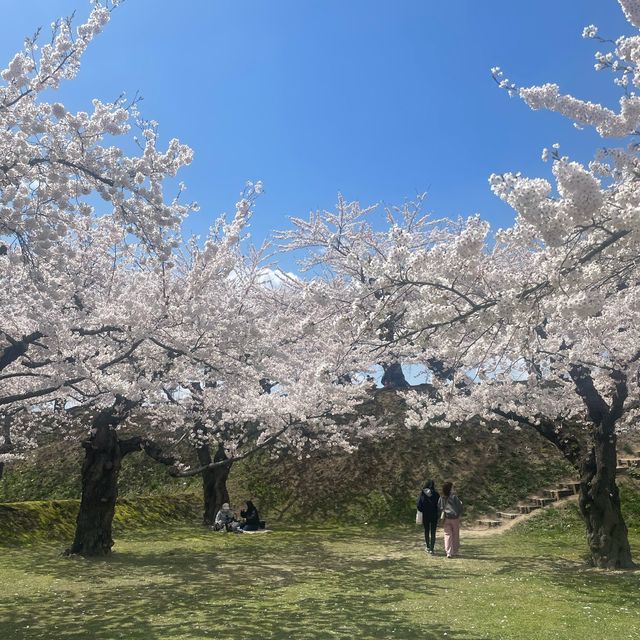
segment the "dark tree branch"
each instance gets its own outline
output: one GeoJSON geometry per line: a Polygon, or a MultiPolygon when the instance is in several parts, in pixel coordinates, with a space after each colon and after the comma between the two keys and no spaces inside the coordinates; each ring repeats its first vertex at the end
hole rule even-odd
{"type": "Polygon", "coordinates": [[[601,427],[610,414],[610,409],[606,402],[599,393],[596,388],[592,378],[590,369],[582,365],[575,364],[570,367],[569,372],[570,376],[573,381],[577,394],[581,397],[589,415],[590,420],[598,427],[601,427]]]}
{"type": "Polygon", "coordinates": [[[614,370],[610,372],[610,377],[613,381],[615,386],[610,412],[610,417],[612,421],[615,421],[622,417],[624,410],[624,403],[628,396],[628,391],[627,378],[626,374],[618,370],[614,370]]]}
{"type": "Polygon", "coordinates": [[[90,336],[99,335],[103,333],[116,332],[121,332],[124,330],[122,328],[114,325],[108,325],[93,329],[87,329],[79,327],[75,327],[70,330],[74,333],[76,333],[82,336],[90,336]]]}
{"type": "Polygon", "coordinates": [[[27,392],[7,396],[0,398],[0,406],[6,405],[24,400],[42,397],[54,392],[66,386],[72,385],[85,379],[80,377],[78,378],[70,379],[60,384],[27,392]]]}
{"type": "Polygon", "coordinates": [[[143,451],[151,458],[164,465],[171,466],[175,465],[178,461],[176,457],[170,454],[165,453],[159,445],[150,439],[138,436],[119,441],[120,450],[123,457],[131,453],[139,451],[143,451]]]}
{"type": "Polygon", "coordinates": [[[281,429],[266,440],[260,444],[255,446],[251,449],[240,455],[229,457],[219,460],[215,460],[210,463],[195,469],[191,469],[183,471],[170,471],[170,474],[175,477],[191,477],[199,474],[206,470],[231,464],[236,461],[244,459],[254,454],[258,451],[270,445],[288,429],[293,424],[287,424],[281,429]]]}
{"type": "Polygon", "coordinates": [[[102,371],[108,368],[125,360],[134,353],[137,348],[144,342],[144,338],[137,340],[125,352],[109,361],[98,366],[98,369],[102,371]]]}
{"type": "Polygon", "coordinates": [[[4,333],[10,345],[3,350],[0,354],[0,370],[5,368],[26,353],[29,346],[44,336],[40,331],[36,331],[24,336],[19,340],[13,340],[8,334],[4,333]]]}
{"type": "Polygon", "coordinates": [[[515,421],[522,425],[535,430],[540,435],[560,450],[567,461],[578,471],[580,471],[584,458],[588,451],[586,444],[570,429],[568,425],[561,420],[554,421],[544,418],[540,418],[534,421],[513,411],[506,412],[499,408],[494,408],[493,412],[497,415],[506,419],[515,421]]]}

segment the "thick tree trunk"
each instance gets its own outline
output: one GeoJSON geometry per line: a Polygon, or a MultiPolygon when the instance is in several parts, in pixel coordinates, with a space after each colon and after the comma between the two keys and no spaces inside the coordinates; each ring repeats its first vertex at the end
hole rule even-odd
{"type": "Polygon", "coordinates": [[[588,542],[592,564],[600,568],[621,569],[634,568],[628,538],[628,531],[622,515],[618,488],[616,482],[617,452],[616,422],[623,414],[625,401],[628,395],[626,374],[620,371],[612,370],[609,374],[615,388],[608,403],[596,388],[589,368],[579,365],[573,365],[570,371],[577,393],[583,400],[593,426],[591,432],[592,446],[582,466],[579,506],[586,525],[588,542]]]}
{"type": "MultiPolygon", "coordinates": [[[[231,467],[231,463],[228,464],[206,469],[202,473],[204,505],[203,520],[205,525],[212,525],[215,521],[215,516],[224,502],[229,502],[229,495],[226,483],[231,467]]],[[[222,444],[220,444],[212,461],[209,445],[198,448],[198,457],[199,461],[202,466],[215,462],[219,462],[228,459],[222,444]]]]}
{"type": "Polygon", "coordinates": [[[80,508],[77,519],[74,541],[66,554],[80,554],[86,556],[103,556],[109,554],[114,543],[112,536],[112,524],[118,492],[118,479],[122,456],[116,432],[113,423],[113,417],[109,410],[105,410],[94,419],[93,433],[89,441],[83,443],[86,453],[82,468],[82,494],[80,508]]]}
{"type": "MultiPolygon", "coordinates": [[[[13,444],[11,438],[11,421],[10,414],[4,414],[2,421],[2,428],[3,442],[0,446],[0,454],[9,453],[13,450],[13,444]]],[[[2,479],[5,466],[5,462],[0,462],[0,480],[2,479]]]]}
{"type": "Polygon", "coordinates": [[[576,432],[575,426],[546,420],[541,420],[533,424],[526,418],[512,412],[495,411],[506,418],[518,420],[535,428],[538,433],[558,448],[568,462],[574,466],[580,475],[579,508],[585,524],[591,562],[595,567],[620,569],[634,567],[629,546],[627,529],[621,511],[618,488],[615,480],[617,462],[615,424],[615,417],[602,412],[599,424],[591,426],[590,442],[586,445],[585,438],[576,432]]]}
{"type": "Polygon", "coordinates": [[[605,435],[598,431],[594,437],[594,445],[583,463],[580,483],[579,508],[587,529],[587,539],[592,563],[595,567],[613,569],[634,568],[628,538],[628,531],[622,515],[618,488],[616,482],[616,434],[605,435]]]}
{"type": "Polygon", "coordinates": [[[117,396],[114,405],[103,410],[95,416],[93,420],[90,440],[81,443],[86,451],[82,469],[82,493],[73,545],[64,553],[88,556],[104,556],[110,554],[113,545],[112,532],[112,524],[118,492],[118,479],[122,458],[129,452],[141,449],[139,437],[128,441],[120,442],[116,430],[117,425],[124,420],[135,404],[121,396],[117,396]]]}

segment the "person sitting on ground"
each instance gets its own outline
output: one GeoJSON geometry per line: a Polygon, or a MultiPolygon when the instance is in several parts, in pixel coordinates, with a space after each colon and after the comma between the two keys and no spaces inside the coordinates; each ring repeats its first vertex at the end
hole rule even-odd
{"type": "Polygon", "coordinates": [[[220,510],[216,513],[214,525],[214,529],[217,531],[233,531],[239,527],[239,523],[234,512],[230,507],[229,503],[224,502],[222,505],[220,510]]]}
{"type": "Polygon", "coordinates": [[[239,527],[244,531],[257,531],[261,525],[258,511],[254,504],[251,500],[247,500],[246,505],[246,509],[242,510],[240,514],[246,521],[239,527]]]}

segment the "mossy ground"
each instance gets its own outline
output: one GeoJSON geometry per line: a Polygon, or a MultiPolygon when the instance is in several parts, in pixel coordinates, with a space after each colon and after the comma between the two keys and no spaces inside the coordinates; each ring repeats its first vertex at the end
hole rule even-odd
{"type": "MultiPolygon", "coordinates": [[[[79,504],[79,500],[54,500],[5,503],[0,505],[0,543],[4,545],[28,544],[48,540],[72,541],[79,504]]],[[[198,494],[177,494],[164,496],[149,496],[133,498],[122,498],[118,500],[113,523],[113,528],[116,535],[122,532],[180,522],[191,521],[195,523],[201,519],[202,509],[202,500],[198,494]]]]}
{"type": "MultiPolygon", "coordinates": [[[[463,534],[462,558],[452,560],[422,552],[420,531],[413,528],[286,528],[262,535],[217,534],[191,525],[126,533],[118,538],[113,557],[97,560],[60,557],[60,544],[39,544],[0,549],[0,625],[3,640],[135,639],[310,639],[314,638],[492,640],[570,640],[597,637],[603,640],[640,639],[639,572],[604,572],[585,568],[583,531],[574,507],[549,510],[504,534],[472,538],[463,534]]],[[[632,529],[632,543],[636,557],[640,552],[640,531],[632,529]]]]}

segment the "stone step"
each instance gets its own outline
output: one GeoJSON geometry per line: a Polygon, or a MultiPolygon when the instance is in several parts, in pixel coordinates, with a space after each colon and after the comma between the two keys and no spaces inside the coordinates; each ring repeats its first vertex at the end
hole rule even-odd
{"type": "Polygon", "coordinates": [[[622,466],[631,467],[636,467],[640,466],[640,457],[618,457],[618,464],[622,466]]]}
{"type": "Polygon", "coordinates": [[[502,525],[502,521],[500,520],[488,519],[477,519],[477,524],[490,527],[498,527],[502,525]]]}
{"type": "Polygon", "coordinates": [[[500,518],[505,520],[509,520],[517,518],[521,515],[520,513],[508,512],[497,512],[497,516],[500,518]]]}
{"type": "Polygon", "coordinates": [[[575,480],[565,480],[560,482],[560,485],[567,490],[571,490],[573,494],[578,494],[580,487],[580,482],[575,480]]]}
{"type": "Polygon", "coordinates": [[[497,517],[501,520],[486,518],[476,520],[478,524],[490,527],[499,527],[506,520],[513,520],[524,514],[528,514],[537,509],[545,507],[562,498],[574,495],[579,492],[580,482],[575,480],[565,480],[560,482],[558,487],[543,490],[546,495],[529,497],[530,503],[521,503],[516,506],[517,512],[496,512],[497,517]]]}
{"type": "Polygon", "coordinates": [[[555,501],[554,500],[554,499],[550,497],[536,496],[531,496],[529,499],[536,504],[541,507],[545,507],[555,501]]]}
{"type": "Polygon", "coordinates": [[[533,503],[529,504],[521,504],[517,506],[517,507],[520,512],[520,514],[526,514],[530,513],[535,510],[540,508],[540,505],[533,503]]]}
{"type": "Polygon", "coordinates": [[[573,490],[565,488],[554,488],[552,489],[545,489],[544,493],[555,501],[573,494],[573,490]]]}
{"type": "Polygon", "coordinates": [[[631,467],[625,466],[617,466],[616,468],[616,472],[619,474],[626,473],[630,468],[631,467]]]}

